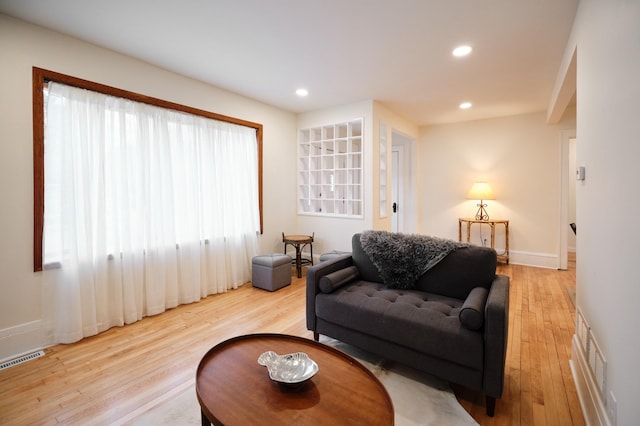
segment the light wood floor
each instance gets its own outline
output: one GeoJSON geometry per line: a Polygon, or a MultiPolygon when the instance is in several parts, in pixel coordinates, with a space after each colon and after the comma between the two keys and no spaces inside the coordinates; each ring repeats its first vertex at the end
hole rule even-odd
{"type": "MultiPolygon", "coordinates": [[[[44,357],[0,371],[0,425],[119,424],[193,382],[198,361],[210,347],[232,336],[257,332],[279,332],[312,338],[305,326],[305,307],[304,280],[294,279],[292,285],[273,293],[251,288],[249,284],[224,294],[212,296],[198,303],[184,306],[121,328],[116,328],[74,344],[48,348],[44,357]]],[[[575,284],[575,271],[559,271],[501,264],[499,272],[511,276],[510,325],[504,396],[497,404],[495,418],[486,417],[483,395],[454,387],[461,405],[482,425],[584,425],[569,366],[571,339],[574,330],[575,310],[565,288],[575,284]]]]}
{"type": "Polygon", "coordinates": [[[498,272],[511,276],[509,327],[504,396],[497,402],[495,418],[486,417],[482,394],[454,387],[458,399],[468,412],[482,425],[585,425],[569,364],[571,353],[571,340],[575,326],[575,308],[567,290],[568,286],[575,289],[575,268],[564,271],[526,267],[515,265],[500,265],[498,272]]]}

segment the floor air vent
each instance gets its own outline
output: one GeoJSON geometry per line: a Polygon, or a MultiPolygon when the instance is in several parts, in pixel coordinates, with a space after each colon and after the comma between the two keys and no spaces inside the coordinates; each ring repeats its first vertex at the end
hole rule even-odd
{"type": "Polygon", "coordinates": [[[15,359],[0,364],[0,371],[28,361],[37,358],[44,356],[44,351],[39,351],[29,354],[25,355],[15,359]]]}

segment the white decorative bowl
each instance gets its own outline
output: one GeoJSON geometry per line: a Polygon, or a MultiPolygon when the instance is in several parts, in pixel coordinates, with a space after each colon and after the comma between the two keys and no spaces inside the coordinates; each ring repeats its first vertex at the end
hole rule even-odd
{"type": "Polygon", "coordinates": [[[258,358],[258,363],[267,367],[271,379],[279,384],[292,385],[296,385],[301,384],[315,375],[318,371],[318,365],[314,361],[310,359],[306,353],[300,352],[283,355],[279,355],[272,351],[268,351],[261,354],[258,358]]]}

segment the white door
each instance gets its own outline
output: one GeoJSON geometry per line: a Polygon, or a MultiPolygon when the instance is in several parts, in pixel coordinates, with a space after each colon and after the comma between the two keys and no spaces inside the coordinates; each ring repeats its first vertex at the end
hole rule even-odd
{"type": "Polygon", "coordinates": [[[392,232],[401,232],[402,230],[401,216],[400,212],[402,208],[401,197],[401,186],[402,184],[400,164],[401,164],[402,147],[398,146],[394,146],[392,149],[392,154],[391,175],[392,179],[391,188],[391,199],[392,203],[391,210],[392,232]]]}
{"type": "Polygon", "coordinates": [[[417,226],[418,220],[417,215],[416,172],[416,141],[408,136],[394,130],[392,134],[391,163],[389,172],[391,175],[390,189],[391,205],[391,229],[395,232],[402,232],[406,233],[417,232],[417,226]]]}
{"type": "MultiPolygon", "coordinates": [[[[568,252],[570,241],[575,248],[575,235],[569,236],[572,232],[568,225],[576,220],[570,216],[570,210],[575,212],[575,148],[572,152],[572,141],[575,141],[576,136],[575,130],[563,130],[561,133],[561,141],[560,184],[561,201],[560,210],[561,210],[559,227],[560,231],[559,236],[559,265],[557,269],[566,270],[568,265],[568,252]],[[571,209],[569,203],[573,203],[571,209]]],[[[575,147],[575,142],[573,142],[573,147],[575,147]]]]}

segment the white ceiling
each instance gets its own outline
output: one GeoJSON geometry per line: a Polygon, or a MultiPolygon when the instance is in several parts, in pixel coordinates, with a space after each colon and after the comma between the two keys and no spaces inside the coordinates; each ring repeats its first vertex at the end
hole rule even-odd
{"type": "Polygon", "coordinates": [[[56,30],[140,59],[173,71],[294,112],[304,112],[369,99],[378,100],[397,113],[421,125],[469,120],[546,110],[579,0],[172,0],[0,0],[0,12],[56,30]],[[472,45],[473,53],[465,58],[454,58],[450,52],[460,43],[472,45]],[[298,98],[294,92],[299,87],[306,87],[310,93],[307,98],[298,98]],[[463,101],[473,102],[471,110],[461,110],[457,107],[463,101]]]}

